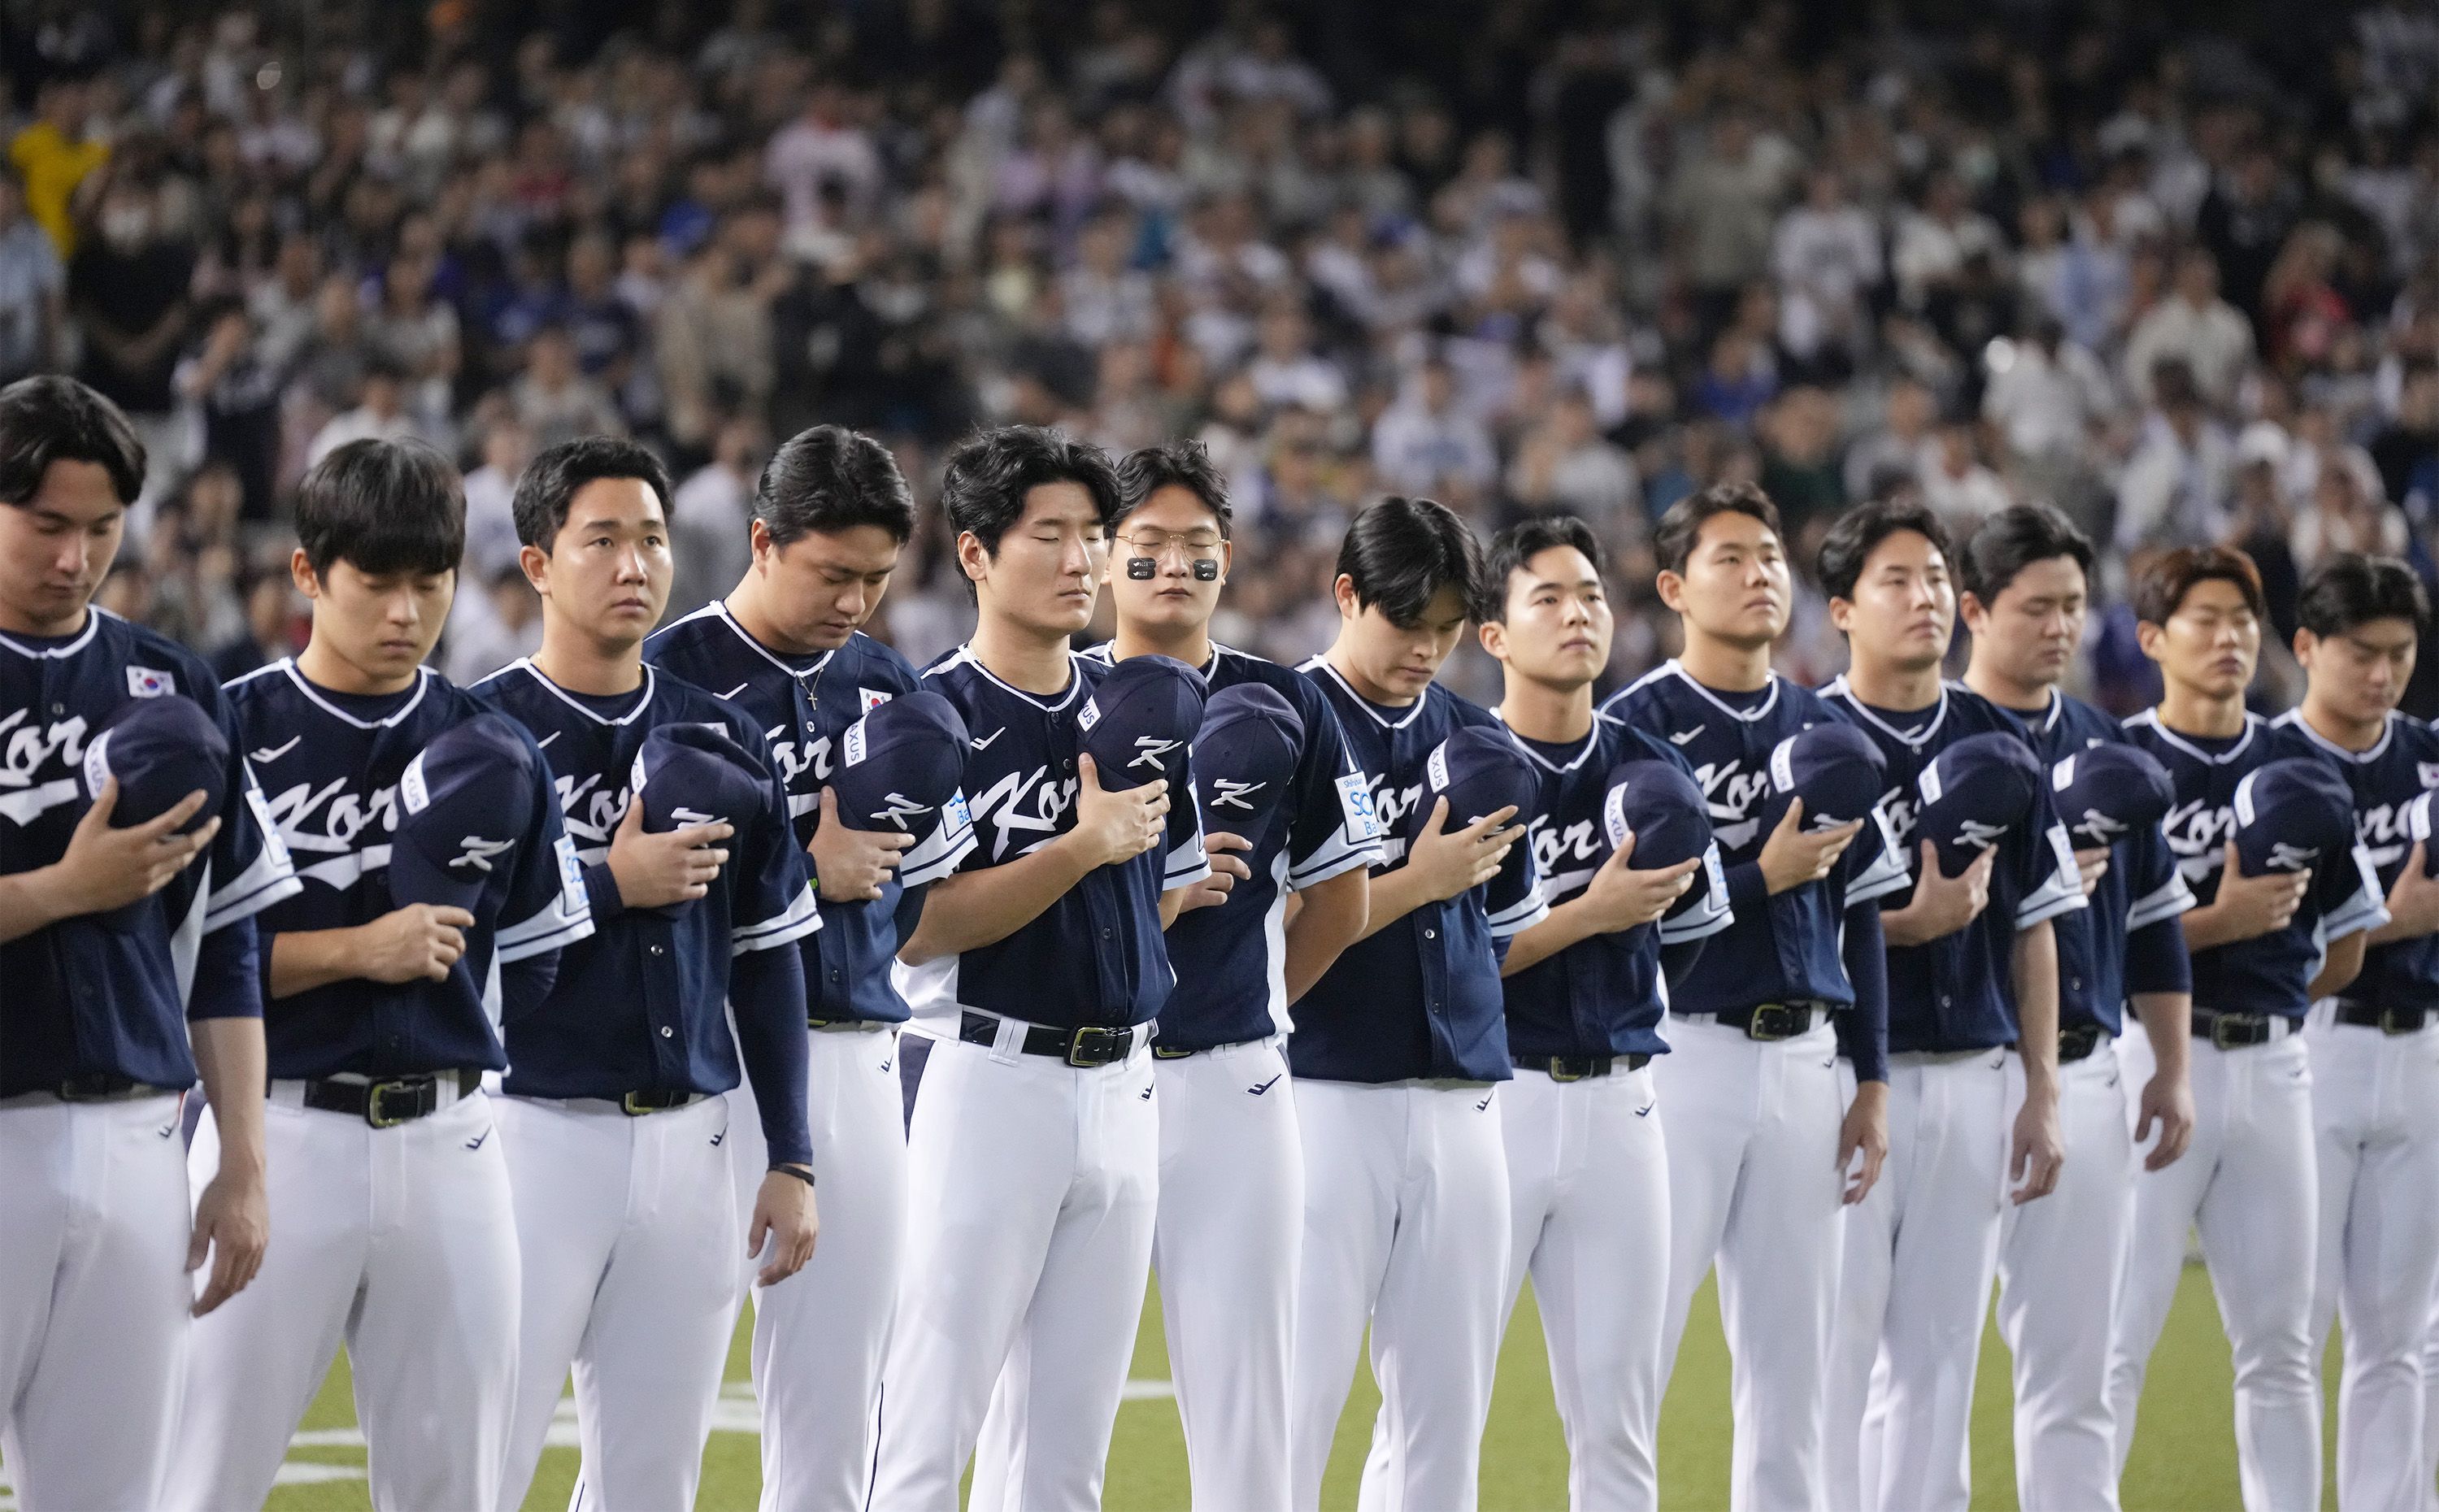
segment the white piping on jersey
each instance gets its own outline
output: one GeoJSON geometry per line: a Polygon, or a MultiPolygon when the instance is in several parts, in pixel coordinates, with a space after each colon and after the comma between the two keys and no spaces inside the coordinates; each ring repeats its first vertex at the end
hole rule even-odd
{"type": "Polygon", "coordinates": [[[1917,754],[1942,726],[1949,705],[1949,686],[1942,683],[1932,717],[1919,731],[1911,734],[1898,730],[1882,719],[1852,691],[1843,673],[1824,690],[1825,696],[1842,698],[1861,717],[1917,754]]]}
{"type": "Polygon", "coordinates": [[[1309,673],[1316,669],[1325,672],[1335,682],[1379,724],[1387,729],[1403,729],[1416,719],[1427,705],[1430,687],[1425,688],[1403,718],[1393,721],[1383,717],[1372,703],[1355,690],[1324,655],[1317,654],[1296,669],[1309,673]]]}
{"type": "Polygon", "coordinates": [[[2393,738],[2398,715],[2393,710],[2385,717],[2381,735],[2373,746],[2360,752],[2355,752],[2324,737],[2303,718],[2301,708],[2285,712],[2270,722],[2273,728],[2289,728],[2299,731],[2315,743],[2338,758],[2358,764],[2368,763],[2383,753],[2393,738]]]}
{"type": "Polygon", "coordinates": [[[299,671],[293,658],[286,658],[262,671],[284,671],[298,690],[311,702],[331,716],[353,727],[364,730],[393,727],[401,723],[422,701],[435,675],[429,667],[418,667],[415,691],[396,711],[382,720],[366,720],[349,714],[329,702],[299,671]]]}
{"type": "Polygon", "coordinates": [[[959,647],[951,658],[922,674],[926,678],[942,674],[960,665],[970,666],[994,685],[1045,712],[1059,712],[1076,699],[1085,681],[1074,665],[1083,654],[1070,650],[1070,676],[1066,688],[1052,702],[1045,702],[1044,697],[1016,687],[994,674],[974,655],[970,643],[959,647]]]}
{"type": "Polygon", "coordinates": [[[22,643],[5,634],[0,634],[0,645],[27,658],[63,660],[84,649],[97,634],[101,618],[111,613],[96,605],[88,605],[85,628],[68,642],[61,646],[38,649],[22,643]]]}
{"type": "Polygon", "coordinates": [[[634,721],[651,704],[656,689],[656,676],[651,663],[642,663],[644,677],[642,695],[626,714],[615,719],[608,718],[589,707],[539,670],[528,658],[522,658],[483,681],[489,683],[521,669],[530,675],[539,685],[574,709],[599,724],[612,727],[622,727],[634,721]]]}
{"type": "Polygon", "coordinates": [[[2204,764],[2216,765],[2229,763],[2247,749],[2255,731],[2263,723],[2258,716],[2248,712],[2244,716],[2244,729],[2234,744],[2224,754],[2215,756],[2199,748],[2166,726],[2158,718],[2156,708],[2142,711],[2125,720],[2126,727],[2144,726],[2154,730],[2163,740],[2204,764]]]}
{"type": "Polygon", "coordinates": [[[682,624],[694,619],[711,617],[719,619],[747,647],[793,679],[803,683],[816,678],[837,653],[838,648],[833,648],[802,668],[792,666],[747,631],[737,621],[722,600],[714,600],[672,624],[682,624]]]}
{"type": "Polygon", "coordinates": [[[1768,677],[1768,695],[1750,710],[1739,709],[1722,700],[1712,690],[1692,677],[1673,657],[1629,685],[1623,692],[1631,693],[1663,677],[1672,675],[1682,680],[1688,687],[1729,718],[1744,722],[1754,722],[1763,718],[1775,706],[1784,680],[1773,670],[1768,677]]]}
{"type": "Polygon", "coordinates": [[[1593,728],[1587,734],[1574,756],[1563,765],[1555,764],[1538,751],[1532,743],[1506,727],[1503,717],[1495,707],[1490,711],[1513,743],[1527,758],[1550,772],[1561,774],[1576,770],[1589,757],[1597,742],[1600,721],[1606,717],[1595,713],[1593,728]]]}
{"type": "Polygon", "coordinates": [[[2149,894],[2129,903],[2125,927],[2127,934],[2199,907],[2199,901],[2186,882],[2181,871],[2172,868],[2167,881],[2149,894]]]}

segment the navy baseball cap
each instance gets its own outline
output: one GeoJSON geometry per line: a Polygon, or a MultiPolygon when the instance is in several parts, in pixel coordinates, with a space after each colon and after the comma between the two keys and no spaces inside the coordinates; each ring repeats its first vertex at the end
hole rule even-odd
{"type": "Polygon", "coordinates": [[[1914,838],[1936,845],[1944,876],[1957,875],[2013,828],[2023,823],[2037,797],[2044,773],[2039,759],[2022,740],[2004,734],[1991,733],[1964,738],[1940,752],[1920,771],[1914,838]]]}
{"type": "Polygon", "coordinates": [[[2075,849],[2103,847],[2159,824],[2174,804],[2174,783],[2164,767],[2146,751],[2129,744],[2105,741],[2061,757],[2052,768],[2054,805],[2075,849]]]}
{"type": "Polygon", "coordinates": [[[1600,863],[1606,863],[1630,830],[1636,839],[1629,863],[1633,869],[1660,869],[1706,855],[1714,841],[1705,796],[1691,777],[1671,763],[1644,758],[1620,763],[1610,773],[1604,798],[1602,831],[1598,848],[1600,863]]]}
{"type": "Polygon", "coordinates": [[[659,725],[647,734],[634,762],[631,781],[634,801],[643,804],[643,827],[650,833],[713,823],[727,823],[740,838],[750,833],[765,813],[770,794],[770,770],[723,728],[704,723],[684,722],[659,725]]]}
{"type": "Polygon", "coordinates": [[[1409,842],[1423,832],[1438,797],[1450,800],[1444,828],[1454,831],[1504,808],[1512,806],[1519,811],[1509,822],[1510,827],[1523,822],[1538,795],[1538,782],[1522,752],[1504,729],[1471,725],[1454,732],[1432,752],[1427,761],[1427,783],[1420,799],[1403,818],[1404,836],[1409,842]]]}
{"type": "Polygon", "coordinates": [[[2236,787],[2233,802],[2239,863],[2244,876],[2258,876],[2270,871],[2309,872],[2347,854],[2355,839],[2352,792],[2344,778],[2319,759],[2299,757],[2270,761],[2246,775],[2236,787]]]}
{"type": "Polygon", "coordinates": [[[1258,844],[1288,795],[1303,748],[1305,724],[1294,707],[1276,690],[1257,683],[1243,683],[1220,690],[1209,698],[1195,746],[1196,773],[1203,832],[1229,832],[1258,844]]]}
{"type": "Polygon", "coordinates": [[[536,792],[534,749],[503,715],[484,712],[440,734],[410,761],[399,780],[396,815],[387,876],[393,902],[399,906],[418,903],[475,910],[488,885],[514,862],[513,847],[531,831],[536,792]]]}
{"type": "Polygon", "coordinates": [[[1868,736],[1850,725],[1834,721],[1816,724],[1784,739],[1773,748],[1769,762],[1770,787],[1761,811],[1759,834],[1764,840],[1776,828],[1794,798],[1803,800],[1803,828],[1812,832],[1867,819],[1886,791],[1886,758],[1868,736]]]}
{"type": "Polygon", "coordinates": [[[1166,779],[1173,802],[1182,796],[1191,746],[1202,720],[1208,687],[1201,673],[1183,662],[1166,656],[1146,655],[1118,660],[1094,689],[1077,716],[1080,751],[1094,758],[1104,790],[1122,791],[1166,779]]]}
{"type": "Polygon", "coordinates": [[[881,702],[847,729],[842,738],[839,763],[829,777],[842,821],[851,829],[907,832],[916,817],[935,812],[959,793],[970,751],[968,727],[955,707],[940,694],[918,690],[881,702]]]}
{"type": "Polygon", "coordinates": [[[99,733],[87,741],[82,760],[82,796],[88,806],[97,799],[108,778],[116,777],[119,789],[110,820],[114,828],[144,824],[162,815],[200,789],[205,800],[181,831],[189,832],[221,814],[228,781],[230,748],[223,734],[203,706],[186,698],[169,696],[133,700],[118,706],[99,733]]]}

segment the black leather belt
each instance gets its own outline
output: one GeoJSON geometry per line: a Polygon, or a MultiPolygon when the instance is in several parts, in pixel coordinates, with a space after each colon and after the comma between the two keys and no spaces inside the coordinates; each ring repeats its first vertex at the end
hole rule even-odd
{"type": "Polygon", "coordinates": [[[2075,1063],[2090,1058],[2107,1039],[2105,1031],[2096,1023],[2079,1023],[2059,1029],[2057,1058],[2060,1064],[2075,1063]]]}
{"type": "Polygon", "coordinates": [[[1652,1058],[1648,1054],[1636,1053],[1624,1056],[1513,1057],[1515,1068],[1545,1073],[1554,1082],[1572,1082],[1611,1076],[1623,1063],[1623,1069],[1629,1074],[1647,1067],[1652,1058]]]}
{"type": "Polygon", "coordinates": [[[616,1099],[621,1112],[630,1116],[639,1116],[684,1108],[704,1100],[710,1094],[695,1092],[663,1091],[635,1091],[623,1094],[616,1099]]]}
{"type": "Polygon", "coordinates": [[[1809,1032],[1822,1022],[1823,1007],[1813,1003],[1762,1004],[1748,1008],[1718,1012],[1714,1019],[1721,1025],[1741,1029],[1749,1039],[1758,1041],[1775,1041],[1797,1038],[1809,1032]]]}
{"type": "Polygon", "coordinates": [[[2384,1007],[2358,1001],[2340,999],[2336,1005],[2335,1022],[2341,1024],[2375,1028],[2387,1035],[2402,1035],[2419,1032],[2431,1021],[2430,1011],[2423,1008],[2384,1007]]]}
{"type": "Polygon", "coordinates": [[[302,1100],[306,1108],[361,1117],[374,1129],[393,1128],[431,1115],[442,1107],[440,1092],[444,1077],[454,1081],[460,1098],[479,1089],[482,1073],[472,1070],[457,1071],[362,1081],[331,1079],[311,1080],[305,1084],[302,1100]]]}
{"type": "Polygon", "coordinates": [[[2268,1042],[2273,1038],[2278,1016],[2225,1013],[2197,1006],[2192,1011],[2192,1032],[2195,1037],[2208,1040],[2215,1048],[2222,1050],[2257,1045],[2268,1042]]]}
{"type": "Polygon", "coordinates": [[[1157,1060],[1175,1060],[1220,1050],[1233,1049],[1240,1045],[1261,1043],[1262,1040],[1235,1041],[1218,1044],[1190,1046],[1154,1042],[1151,1047],[1151,1055],[1157,1060]]]}
{"type": "MultiPolygon", "coordinates": [[[[1124,1061],[1133,1052],[1136,1031],[1131,1027],[1083,1026],[1071,1030],[1026,1024],[1021,1045],[1022,1053],[1056,1058],[1072,1066],[1087,1069],[1124,1061]]],[[[996,1043],[1001,1019],[969,1010],[961,1015],[959,1039],[964,1042],[987,1046],[996,1043]]]]}
{"type": "Polygon", "coordinates": [[[159,1095],[175,1095],[172,1090],[156,1087],[121,1075],[106,1073],[90,1073],[69,1077],[35,1090],[51,1095],[64,1103],[83,1103],[126,1101],[159,1095]]]}

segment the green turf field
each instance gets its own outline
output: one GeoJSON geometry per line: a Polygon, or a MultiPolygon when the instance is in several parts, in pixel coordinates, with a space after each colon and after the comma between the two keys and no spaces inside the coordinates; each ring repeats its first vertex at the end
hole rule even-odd
{"type": "MultiPolygon", "coordinates": [[[[2125,1487],[2127,1512],[2230,1512],[2239,1505],[2230,1404],[2230,1360],[2204,1273],[2189,1267],[2148,1380],[2137,1445],[2125,1487]]],[[[1565,1512],[1565,1464],[1538,1321],[1528,1293],[1506,1342],[1483,1458],[1483,1512],[1565,1512]]],[[[1662,1424],[1662,1485],[1668,1508],[1724,1508],[1727,1474],[1727,1359],[1708,1289],[1698,1302],[1662,1424]]],[[[1184,1512],[1187,1502],[1183,1439],[1174,1407],[1166,1393],[1166,1362],[1156,1306],[1147,1309],[1132,1373],[1139,1385],[1118,1419],[1105,1503],[1112,1512],[1184,1512]]],[[[357,1512],[369,1506],[343,1359],[309,1415],[269,1505],[272,1512],[357,1512]]],[[[751,1509],[759,1485],[742,1332],[729,1360],[730,1384],[707,1454],[699,1506],[708,1509],[751,1509]]],[[[2015,1508],[2004,1350],[1994,1331],[1986,1335],[1975,1414],[1974,1466],[1977,1508],[2015,1508]]],[[[1350,1509],[1377,1397],[1367,1374],[1360,1378],[1338,1438],[1324,1505],[1350,1509]]],[[[525,1505],[532,1512],[561,1512],[578,1458],[572,1447],[552,1447],[525,1505]]],[[[573,1444],[572,1404],[563,1403],[561,1439],[573,1444]]],[[[0,1489],[0,1510],[15,1503],[0,1489]]]]}

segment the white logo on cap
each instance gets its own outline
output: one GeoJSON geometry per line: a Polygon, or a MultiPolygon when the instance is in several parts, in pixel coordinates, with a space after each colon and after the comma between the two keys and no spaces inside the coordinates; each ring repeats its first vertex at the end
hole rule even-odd
{"type": "Polygon", "coordinates": [[[911,816],[931,811],[932,806],[917,803],[893,791],[881,803],[881,807],[874,811],[873,818],[885,819],[894,827],[902,829],[909,827],[904,821],[911,816]]]}
{"type": "Polygon", "coordinates": [[[1097,706],[1097,699],[1089,699],[1079,715],[1077,722],[1080,729],[1088,731],[1097,723],[1101,716],[1097,706]]]}
{"type": "Polygon", "coordinates": [[[490,841],[477,836],[470,835],[461,838],[458,844],[463,848],[461,854],[447,864],[452,869],[463,866],[471,866],[487,874],[492,871],[492,859],[511,849],[514,842],[510,840],[490,841]]]}
{"type": "Polygon", "coordinates": [[[87,745],[82,760],[82,770],[88,800],[98,800],[102,788],[111,774],[105,752],[112,732],[105,731],[87,745]]]}
{"type": "Polygon", "coordinates": [[[1138,754],[1128,763],[1129,767],[1149,765],[1157,771],[1167,753],[1177,748],[1183,742],[1173,739],[1164,739],[1150,736],[1137,737],[1136,745],[1138,754]]]}
{"type": "Polygon", "coordinates": [[[424,771],[424,753],[419,752],[410,762],[401,774],[399,784],[400,800],[409,814],[419,813],[429,807],[431,801],[424,771]]]}
{"type": "Polygon", "coordinates": [[[858,765],[864,759],[867,748],[866,727],[863,720],[860,720],[850,726],[844,737],[842,764],[846,766],[858,765]]]}
{"type": "Polygon", "coordinates": [[[1211,802],[1211,808],[1232,807],[1249,812],[1255,808],[1249,798],[1268,786],[1266,782],[1242,782],[1216,776],[1213,780],[1216,793],[1211,802]]]}

